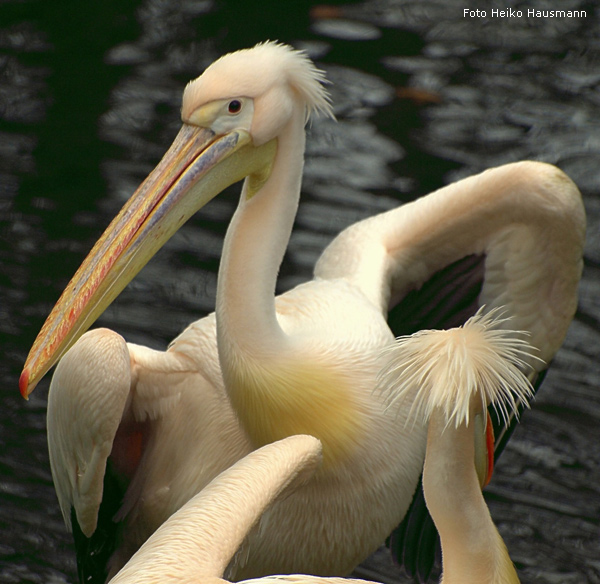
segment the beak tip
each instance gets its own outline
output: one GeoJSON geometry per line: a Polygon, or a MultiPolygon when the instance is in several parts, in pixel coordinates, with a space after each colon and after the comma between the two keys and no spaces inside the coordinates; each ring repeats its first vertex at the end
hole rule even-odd
{"type": "Polygon", "coordinates": [[[19,389],[22,396],[27,401],[29,396],[30,391],[28,391],[30,374],[29,369],[25,368],[21,374],[19,380],[19,389]]]}

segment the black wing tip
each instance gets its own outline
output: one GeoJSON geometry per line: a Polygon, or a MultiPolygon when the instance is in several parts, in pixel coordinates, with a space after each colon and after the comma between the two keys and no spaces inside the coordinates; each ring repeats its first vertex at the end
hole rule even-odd
{"type": "Polygon", "coordinates": [[[413,579],[416,584],[426,584],[432,575],[438,574],[441,554],[441,549],[437,530],[426,506],[422,486],[422,476],[408,511],[402,523],[395,529],[386,542],[395,563],[402,566],[407,576],[413,579]]]}
{"type": "Polygon", "coordinates": [[[124,493],[122,485],[113,471],[109,461],[107,465],[104,481],[103,499],[99,511],[97,528],[90,538],[86,537],[81,530],[73,506],[71,510],[71,520],[76,554],[78,579],[80,584],[105,584],[108,578],[109,562],[119,544],[122,526],[113,519],[121,505],[124,493]]]}

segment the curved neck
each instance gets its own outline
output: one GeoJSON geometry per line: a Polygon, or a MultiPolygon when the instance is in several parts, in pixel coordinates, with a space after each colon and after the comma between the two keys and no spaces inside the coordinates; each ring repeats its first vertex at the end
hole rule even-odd
{"type": "Polygon", "coordinates": [[[302,175],[305,140],[303,108],[298,108],[299,112],[294,115],[277,139],[277,151],[270,176],[263,186],[248,200],[249,178],[245,181],[238,207],[227,231],[218,277],[216,313],[219,347],[235,342],[236,346],[253,351],[279,346],[286,338],[277,321],[275,311],[275,288],[278,271],[288,243],[298,205],[302,175]]]}
{"type": "Polygon", "coordinates": [[[220,578],[244,539],[266,510],[279,498],[301,486],[312,476],[321,461],[321,444],[312,436],[295,436],[252,452],[219,475],[156,530],[111,582],[123,584],[135,582],[139,584],[162,582],[199,582],[215,584],[230,584],[220,578]]]}
{"type": "Polygon", "coordinates": [[[463,424],[457,428],[452,424],[446,425],[445,416],[441,410],[434,410],[429,425],[427,447],[423,479],[423,486],[426,502],[440,535],[442,547],[443,568],[442,583],[447,584],[511,584],[520,582],[503,541],[494,524],[482,494],[474,463],[474,424],[467,426],[463,424]]]}

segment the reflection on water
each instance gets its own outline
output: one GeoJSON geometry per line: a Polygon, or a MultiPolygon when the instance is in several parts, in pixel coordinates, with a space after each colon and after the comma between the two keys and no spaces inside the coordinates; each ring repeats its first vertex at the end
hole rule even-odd
{"type": "MultiPolygon", "coordinates": [[[[600,75],[597,18],[589,6],[587,19],[464,19],[460,2],[377,0],[322,8],[305,1],[296,3],[294,16],[282,2],[243,3],[194,0],[89,3],[29,1],[0,3],[0,351],[1,399],[0,418],[0,581],[5,582],[75,582],[74,556],[52,488],[45,441],[46,380],[26,404],[17,396],[17,378],[29,346],[59,293],[110,218],[157,161],[177,131],[180,96],[185,83],[221,53],[273,37],[306,49],[329,72],[338,123],[320,120],[310,127],[303,200],[279,283],[280,291],[308,278],[319,251],[345,225],[409,199],[456,178],[511,160],[530,158],[556,163],[583,189],[590,223],[580,310],[542,391],[504,454],[488,493],[492,512],[524,582],[600,582],[598,524],[600,515],[598,438],[600,418],[598,347],[600,310],[600,207],[598,189],[600,75]]],[[[191,220],[103,316],[101,324],[115,328],[132,341],[163,348],[188,322],[212,310],[222,237],[236,200],[234,188],[191,220]]],[[[401,576],[382,553],[365,565],[363,574],[400,582],[401,576]]],[[[585,3],[569,1],[572,10],[585,3]]]]}

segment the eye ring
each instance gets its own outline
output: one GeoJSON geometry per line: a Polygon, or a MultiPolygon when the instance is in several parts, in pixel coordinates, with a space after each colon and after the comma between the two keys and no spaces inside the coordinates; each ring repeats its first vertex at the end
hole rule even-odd
{"type": "Polygon", "coordinates": [[[242,107],[242,103],[239,99],[234,99],[229,102],[228,107],[228,112],[233,115],[237,114],[241,111],[242,107]]]}

